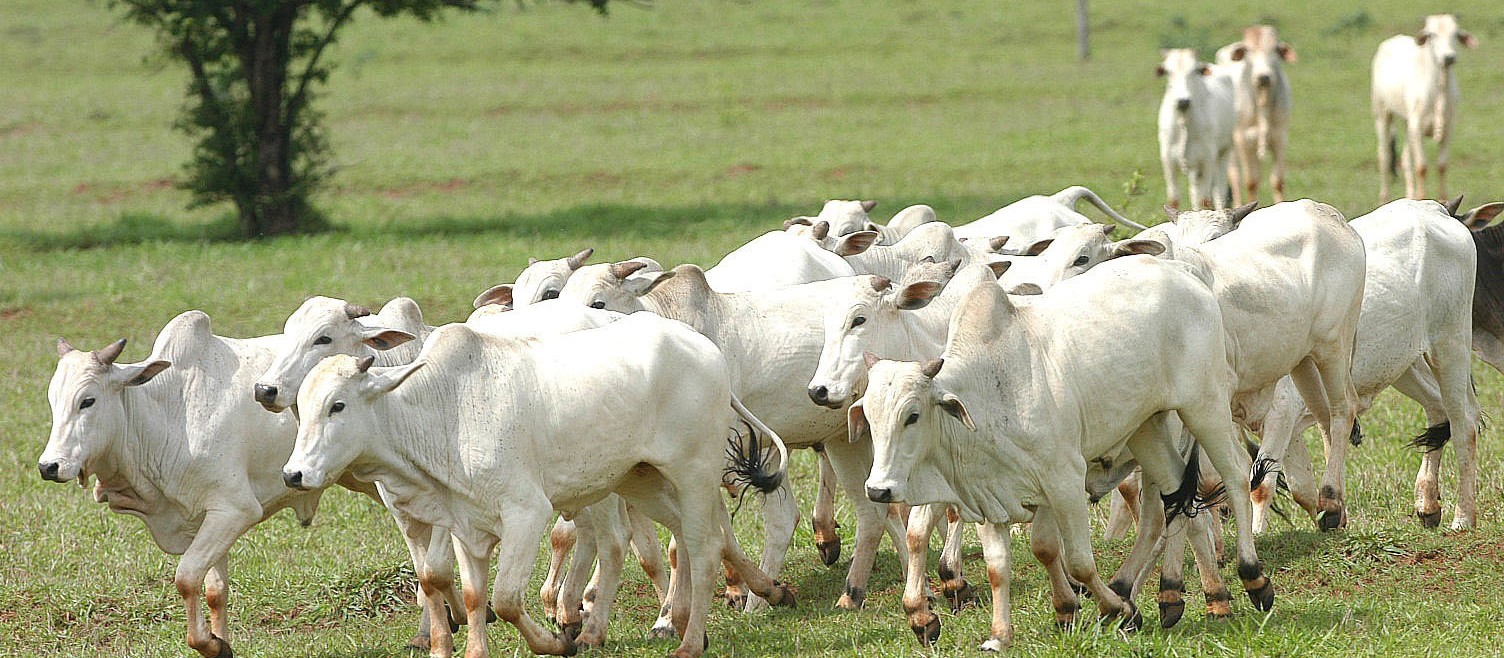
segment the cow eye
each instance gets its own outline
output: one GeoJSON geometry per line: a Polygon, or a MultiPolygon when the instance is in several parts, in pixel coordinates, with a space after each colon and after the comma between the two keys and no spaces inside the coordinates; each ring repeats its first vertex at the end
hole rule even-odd
{"type": "Polygon", "coordinates": [[[596,301],[589,306],[594,309],[605,309],[605,301],[596,301]]]}
{"type": "Polygon", "coordinates": [[[96,400],[94,397],[86,397],[80,402],[79,407],[80,410],[89,408],[89,407],[93,406],[96,400]]]}
{"type": "Polygon", "coordinates": [[[330,411],[330,415],[337,413],[341,411],[345,408],[345,404],[341,401],[337,401],[332,404],[330,411]]]}
{"type": "Polygon", "coordinates": [[[542,294],[541,299],[544,300],[549,300],[558,298],[561,292],[557,290],[547,290],[542,294]]]}
{"type": "Polygon", "coordinates": [[[862,325],[866,322],[866,318],[863,316],[858,316],[853,318],[851,322],[851,328],[855,328],[862,325]]]}
{"type": "Polygon", "coordinates": [[[911,412],[904,421],[904,425],[907,426],[917,423],[920,415],[916,412],[911,412]]]}
{"type": "Polygon", "coordinates": [[[332,343],[332,338],[326,335],[318,337],[313,343],[313,345],[323,345],[332,343]]]}
{"type": "Polygon", "coordinates": [[[1089,257],[1086,255],[1081,255],[1073,262],[1073,266],[1079,267],[1084,266],[1089,262],[1089,257]]]}

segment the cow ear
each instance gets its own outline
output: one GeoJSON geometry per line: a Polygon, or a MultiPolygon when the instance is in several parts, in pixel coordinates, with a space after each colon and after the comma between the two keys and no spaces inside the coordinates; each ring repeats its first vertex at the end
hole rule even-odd
{"type": "Polygon", "coordinates": [[[641,272],[627,278],[622,285],[623,289],[633,295],[640,296],[650,292],[662,283],[674,277],[676,273],[671,270],[666,271],[641,272]]]}
{"type": "Polygon", "coordinates": [[[987,264],[995,277],[1001,278],[1008,269],[1013,265],[1013,261],[1009,260],[1010,261],[1001,261],[991,262],[987,264]]]}
{"type": "Polygon", "coordinates": [[[511,284],[501,284],[492,287],[481,293],[473,300],[473,308],[478,309],[484,306],[493,304],[502,305],[509,305],[513,303],[513,288],[511,284]]]}
{"type": "Polygon", "coordinates": [[[1478,41],[1476,37],[1470,33],[1464,30],[1458,30],[1457,37],[1462,44],[1467,48],[1472,49],[1477,47],[1478,41]]]}
{"type": "Polygon", "coordinates": [[[399,346],[417,338],[413,334],[403,331],[378,327],[362,328],[361,337],[363,343],[376,350],[387,350],[399,346]]]}
{"type": "Polygon", "coordinates": [[[1493,202],[1470,210],[1459,218],[1467,227],[1474,230],[1483,228],[1504,211],[1504,202],[1493,202]]]}
{"type": "Polygon", "coordinates": [[[852,256],[866,252],[876,241],[879,234],[875,231],[858,231],[841,237],[832,251],[840,256],[852,256]]]}
{"type": "Polygon", "coordinates": [[[874,200],[866,200],[859,202],[864,212],[868,212],[869,213],[876,207],[878,202],[874,200]]]}
{"type": "Polygon", "coordinates": [[[1294,47],[1287,43],[1281,42],[1276,46],[1276,53],[1285,61],[1291,63],[1298,61],[1298,57],[1294,47]]]}
{"type": "Polygon", "coordinates": [[[1246,58],[1247,46],[1240,44],[1235,46],[1229,53],[1229,58],[1233,61],[1242,61],[1246,58]]]}
{"type": "Polygon", "coordinates": [[[363,388],[365,392],[374,395],[387,393],[395,389],[414,373],[426,364],[426,360],[417,360],[410,364],[384,369],[384,372],[369,372],[369,377],[363,388]]]}
{"type": "Polygon", "coordinates": [[[568,258],[566,262],[570,270],[577,270],[584,265],[593,254],[594,248],[587,248],[568,258]]]}
{"type": "Polygon", "coordinates": [[[120,367],[116,376],[124,387],[137,386],[148,382],[164,370],[171,366],[171,362],[163,360],[132,364],[120,367]]]}
{"type": "Polygon", "coordinates": [[[863,400],[859,400],[848,407],[848,441],[852,443],[871,438],[870,426],[865,415],[863,400]]]}
{"type": "Polygon", "coordinates": [[[1023,253],[1023,255],[1036,256],[1049,247],[1053,243],[1053,238],[1047,238],[1035,242],[1028,247],[1023,253]]]}
{"type": "Polygon", "coordinates": [[[941,395],[937,405],[948,414],[960,421],[963,425],[973,432],[978,430],[972,418],[959,398],[952,393],[946,392],[941,395]]]}
{"type": "Polygon", "coordinates": [[[898,292],[895,302],[896,307],[901,310],[917,310],[925,307],[945,288],[943,283],[932,281],[920,281],[905,286],[898,292]]]}
{"type": "Polygon", "coordinates": [[[1111,254],[1108,258],[1116,258],[1131,255],[1140,255],[1159,256],[1165,252],[1165,246],[1157,241],[1144,239],[1130,239],[1114,243],[1111,254]]]}

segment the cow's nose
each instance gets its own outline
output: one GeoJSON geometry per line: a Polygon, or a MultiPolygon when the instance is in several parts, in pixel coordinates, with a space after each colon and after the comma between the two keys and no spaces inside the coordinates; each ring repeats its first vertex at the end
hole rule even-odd
{"type": "Polygon", "coordinates": [[[883,488],[875,488],[870,486],[866,489],[868,497],[871,501],[881,503],[887,503],[892,502],[892,493],[891,489],[883,488]]]}
{"type": "Polygon", "coordinates": [[[1263,74],[1256,77],[1256,82],[1257,86],[1262,87],[1266,87],[1270,85],[1272,81],[1271,76],[1267,74],[1263,74]]]}
{"type": "Polygon", "coordinates": [[[293,472],[284,472],[283,477],[284,482],[287,487],[297,489],[303,489],[303,475],[301,471],[295,471],[293,472]]]}
{"type": "Polygon", "coordinates": [[[1189,109],[1191,102],[1189,98],[1185,98],[1177,100],[1176,104],[1176,108],[1181,111],[1189,109]]]}
{"type": "Polygon", "coordinates": [[[278,388],[275,386],[270,386],[258,383],[254,385],[254,399],[259,403],[265,405],[274,403],[278,393],[278,388]]]}
{"type": "Polygon", "coordinates": [[[59,481],[60,462],[56,461],[39,463],[38,467],[42,478],[49,481],[59,481]]]}
{"type": "Polygon", "coordinates": [[[1451,66],[1455,63],[1456,59],[1456,54],[1450,54],[1443,57],[1443,62],[1444,66],[1451,66]]]}
{"type": "Polygon", "coordinates": [[[824,405],[828,403],[828,396],[829,392],[826,386],[821,385],[809,388],[807,391],[809,397],[816,405],[824,405]]]}

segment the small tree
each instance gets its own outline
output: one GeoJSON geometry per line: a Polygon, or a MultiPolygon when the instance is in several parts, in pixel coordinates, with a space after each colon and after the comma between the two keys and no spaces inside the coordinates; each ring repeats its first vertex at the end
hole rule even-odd
{"type": "MultiPolygon", "coordinates": [[[[310,195],[328,174],[327,149],[317,114],[311,107],[314,86],[327,80],[330,69],[322,55],[357,11],[366,7],[382,18],[409,15],[427,22],[446,9],[477,10],[479,0],[108,0],[112,6],[124,7],[127,20],[153,28],[167,56],[186,64],[190,73],[187,105],[176,127],[198,138],[183,186],[192,192],[194,207],[228,200],[235,204],[242,230],[248,238],[319,229],[325,222],[310,202],[310,195]]],[[[603,13],[608,0],[583,0],[603,13]]]]}

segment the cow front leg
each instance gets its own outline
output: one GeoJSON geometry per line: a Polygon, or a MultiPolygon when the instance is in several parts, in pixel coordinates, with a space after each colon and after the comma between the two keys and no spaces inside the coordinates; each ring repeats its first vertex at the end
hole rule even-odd
{"type": "Polygon", "coordinates": [[[183,554],[174,577],[174,583],[185,606],[187,625],[187,643],[204,658],[231,658],[233,653],[226,638],[215,633],[201,612],[199,598],[203,592],[205,579],[211,569],[225,562],[230,546],[261,518],[260,511],[242,510],[226,512],[211,511],[206,516],[188,549],[183,554]]]}

